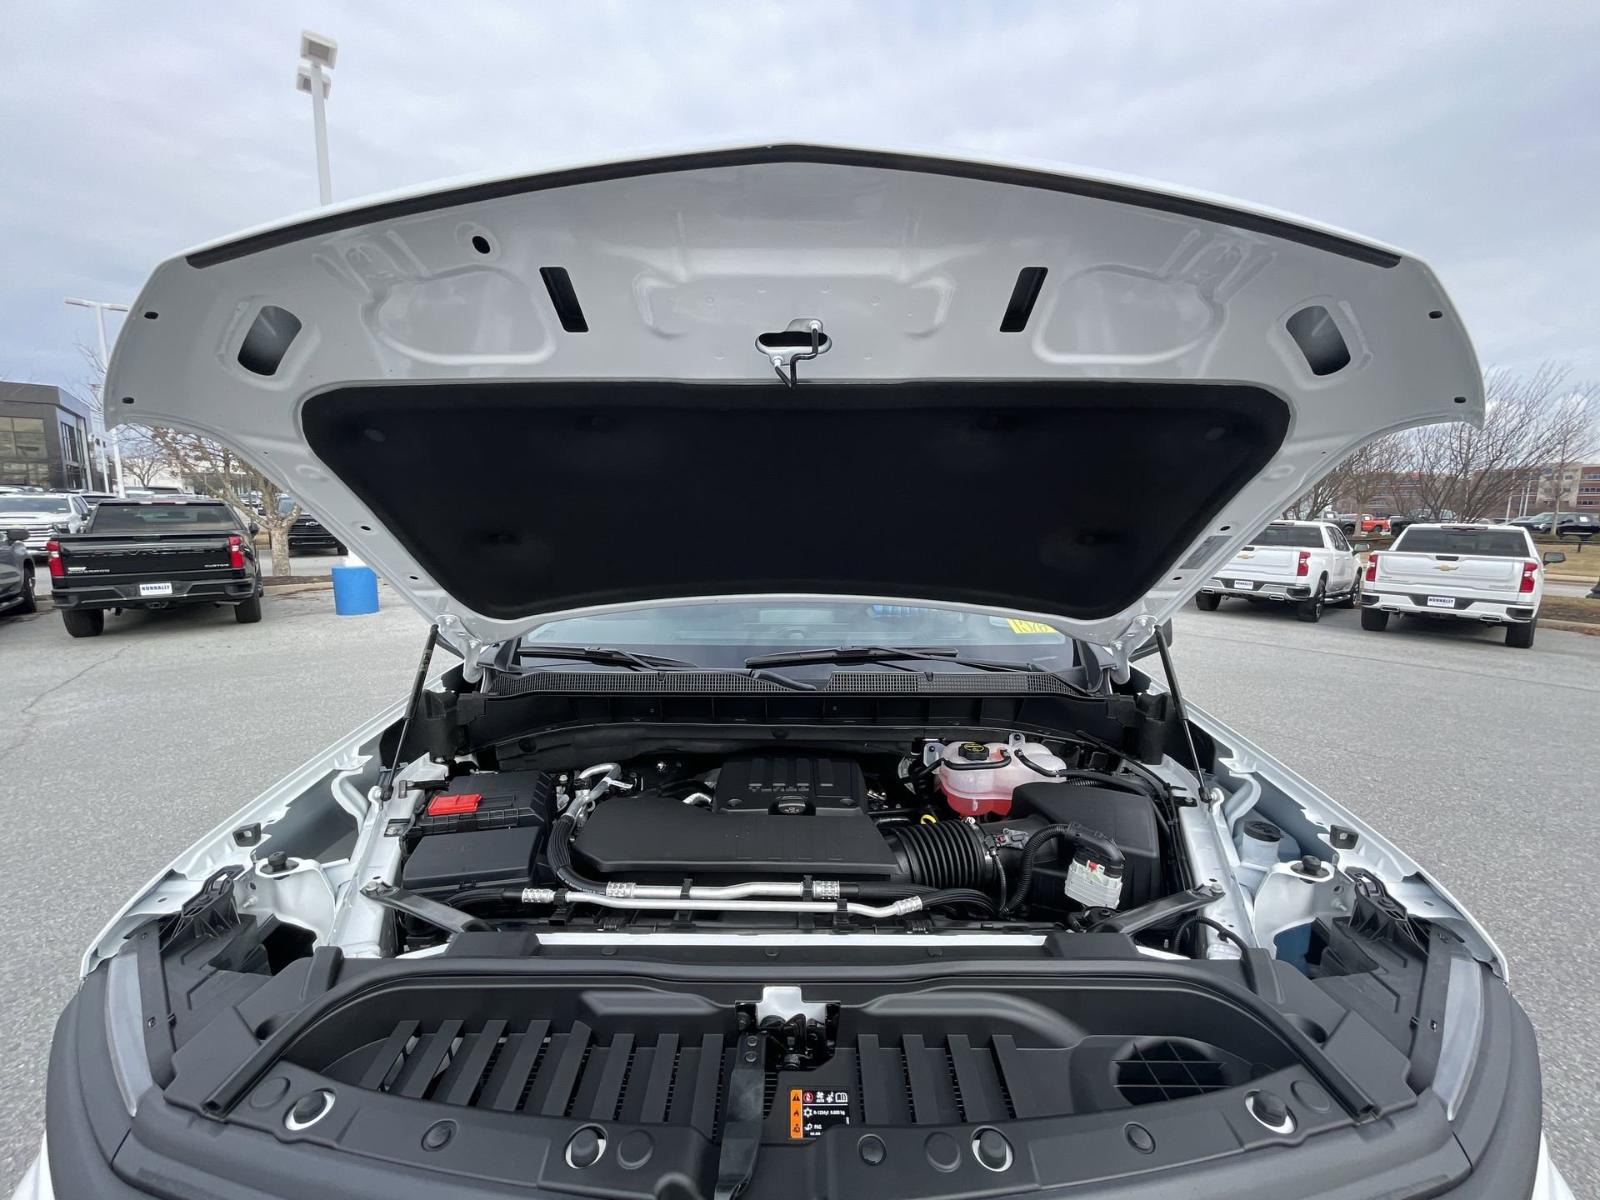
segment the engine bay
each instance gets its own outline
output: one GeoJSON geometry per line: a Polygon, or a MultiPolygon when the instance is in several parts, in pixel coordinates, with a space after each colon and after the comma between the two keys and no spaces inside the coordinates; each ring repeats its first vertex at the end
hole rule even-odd
{"type": "Polygon", "coordinates": [[[1248,754],[1201,729],[1178,743],[1161,693],[1039,701],[978,694],[898,697],[638,695],[584,693],[572,675],[551,692],[429,693],[406,720],[374,725],[232,826],[180,875],[170,874],[111,926],[125,940],[88,974],[86,1030],[139,1043],[168,1118],[182,1126],[347,1150],[363,1165],[412,1146],[422,1163],[573,1194],[813,1196],[822,1171],[848,1196],[879,1188],[888,1162],[907,1196],[974,1196],[997,1177],[1025,1190],[1101,1181],[1135,1117],[1186,1161],[1206,1162],[1313,1133],[1329,1150],[1328,1172],[1366,1160],[1333,1142],[1393,1122],[1389,1161],[1403,1167],[1446,1124],[1408,1117],[1439,1071],[1444,1005],[1487,1005],[1462,925],[1414,916],[1433,896],[1416,894],[1370,832],[1279,786],[1248,754]],[[1082,1150],[1066,1157],[1047,1150],[1063,1137],[1082,1150]]]}
{"type": "Polygon", "coordinates": [[[1189,882],[1174,847],[1173,802],[1165,781],[1108,748],[1066,739],[1038,742],[1016,733],[998,741],[915,739],[899,750],[844,754],[835,747],[785,744],[725,754],[649,754],[567,770],[457,770],[419,786],[412,817],[397,832],[403,847],[395,886],[376,896],[399,912],[395,952],[416,952],[441,943],[452,930],[412,898],[445,906],[493,926],[539,924],[567,926],[605,915],[612,926],[687,921],[722,928],[858,928],[933,922],[942,927],[1040,923],[1081,931],[1169,899],[1162,920],[1182,915],[1189,882]]]}

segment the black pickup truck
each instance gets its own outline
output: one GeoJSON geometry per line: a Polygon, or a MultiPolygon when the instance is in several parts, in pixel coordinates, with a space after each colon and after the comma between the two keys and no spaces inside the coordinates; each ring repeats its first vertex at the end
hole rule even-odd
{"type": "Polygon", "coordinates": [[[232,605],[239,624],[261,620],[261,572],[252,541],[257,528],[219,500],[105,500],[95,508],[85,533],[58,537],[47,543],[52,598],[71,637],[93,637],[103,632],[106,609],[165,608],[180,604],[211,603],[232,605]]]}

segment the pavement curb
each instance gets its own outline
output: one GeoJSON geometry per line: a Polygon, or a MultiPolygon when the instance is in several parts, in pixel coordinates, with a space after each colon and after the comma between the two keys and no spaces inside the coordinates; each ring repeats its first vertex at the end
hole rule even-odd
{"type": "Polygon", "coordinates": [[[264,594],[268,596],[279,596],[290,595],[310,591],[331,589],[331,580],[318,580],[314,581],[285,584],[266,584],[263,588],[264,594]]]}
{"type": "Polygon", "coordinates": [[[1600,636],[1600,624],[1568,621],[1553,619],[1541,619],[1540,623],[1541,627],[1579,633],[1591,636],[1600,636]]]}

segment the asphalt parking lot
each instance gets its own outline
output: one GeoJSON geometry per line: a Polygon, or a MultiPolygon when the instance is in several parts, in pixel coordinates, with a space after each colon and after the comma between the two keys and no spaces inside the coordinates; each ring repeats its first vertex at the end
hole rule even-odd
{"type": "MultiPolygon", "coordinates": [[[[1217,614],[1187,610],[1176,622],[1174,656],[1187,696],[1354,808],[1424,864],[1488,926],[1510,958],[1515,990],[1538,1026],[1546,1072],[1547,1124],[1556,1156],[1578,1195],[1600,1194],[1600,1004],[1600,900],[1587,878],[1600,775],[1600,638],[1542,629],[1532,651],[1510,650],[1497,633],[1397,622],[1384,634],[1362,633],[1353,612],[1331,610],[1320,626],[1301,624],[1289,612],[1228,601],[1217,614]]],[[[0,843],[0,989],[14,1001],[0,1043],[0,1188],[9,1190],[37,1145],[48,1042],[55,1017],[73,989],[79,955],[113,909],[188,843],[319,748],[404,693],[426,628],[387,591],[380,614],[337,619],[325,589],[269,598],[261,625],[238,627],[226,609],[200,608],[114,617],[98,640],[69,640],[53,613],[0,620],[0,794],[9,825],[0,843]]]]}

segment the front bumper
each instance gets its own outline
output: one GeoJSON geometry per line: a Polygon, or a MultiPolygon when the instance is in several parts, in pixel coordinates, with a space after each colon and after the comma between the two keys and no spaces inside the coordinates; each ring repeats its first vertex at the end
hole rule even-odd
{"type": "Polygon", "coordinates": [[[52,596],[53,605],[59,609],[86,609],[168,607],[174,605],[192,603],[237,603],[252,598],[259,590],[257,580],[247,578],[172,580],[172,594],[156,596],[141,595],[138,581],[85,587],[60,586],[62,581],[57,581],[52,596]]]}
{"type": "Polygon", "coordinates": [[[56,1200],[49,1165],[47,1139],[41,1138],[39,1151],[26,1170],[13,1193],[13,1200],[56,1200]]]}
{"type": "Polygon", "coordinates": [[[1537,610],[1534,606],[1510,604],[1504,601],[1469,596],[1451,597],[1454,607],[1430,606],[1427,594],[1367,589],[1362,596],[1362,607],[1402,615],[1416,615],[1492,624],[1525,624],[1534,620],[1537,610]]]}
{"type": "Polygon", "coordinates": [[[1530,1195],[1530,1200],[1574,1200],[1574,1194],[1550,1156],[1545,1139],[1541,1135],[1539,1158],[1534,1185],[1530,1195]]]}
{"type": "MultiPolygon", "coordinates": [[[[1535,1177],[1531,1190],[1526,1193],[1528,1200],[1575,1200],[1574,1194],[1550,1156],[1545,1138],[1541,1134],[1535,1177]]],[[[15,1188],[12,1200],[57,1200],[49,1165],[47,1138],[41,1138],[40,1150],[15,1188]]],[[[120,1193],[121,1200],[139,1200],[142,1194],[123,1187],[120,1193]]]]}

